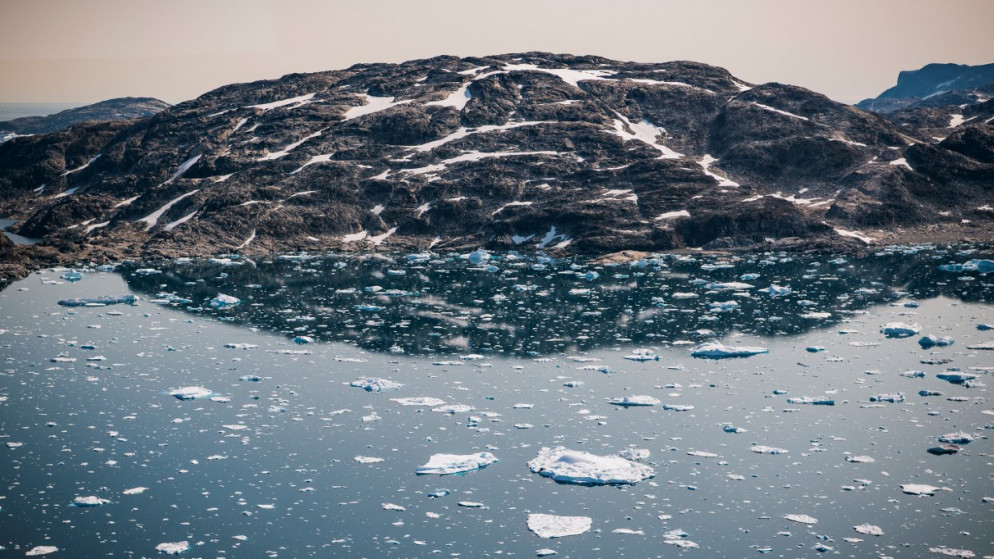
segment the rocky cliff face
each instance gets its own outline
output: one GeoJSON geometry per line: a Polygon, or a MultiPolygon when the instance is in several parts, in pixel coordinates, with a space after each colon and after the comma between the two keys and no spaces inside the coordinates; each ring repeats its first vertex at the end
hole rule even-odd
{"type": "Polygon", "coordinates": [[[798,87],[780,84],[747,85],[722,69],[692,62],[641,64],[590,57],[529,53],[481,58],[441,57],[398,64],[361,65],[339,71],[287,76],[277,80],[227,86],[132,124],[78,126],[57,135],[16,139],[0,146],[1,213],[23,219],[17,231],[79,256],[142,256],[352,248],[413,250],[475,247],[604,252],[626,249],[663,250],[691,246],[715,248],[861,245],[902,239],[896,228],[940,227],[958,234],[990,235],[994,184],[990,123],[979,118],[948,123],[941,143],[922,133],[919,125],[895,123],[798,87]]]}
{"type": "Polygon", "coordinates": [[[169,104],[157,99],[128,97],[106,100],[93,104],[70,109],[46,116],[31,116],[0,122],[0,137],[6,132],[19,135],[40,134],[60,131],[81,122],[120,121],[151,116],[169,107],[169,104]]]}

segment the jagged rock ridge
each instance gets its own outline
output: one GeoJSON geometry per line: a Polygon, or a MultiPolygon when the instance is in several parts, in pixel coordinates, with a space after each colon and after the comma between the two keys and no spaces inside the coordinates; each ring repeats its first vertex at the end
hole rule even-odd
{"type": "Polygon", "coordinates": [[[866,99],[855,105],[863,109],[881,113],[888,113],[902,109],[922,107],[941,107],[953,105],[970,105],[986,101],[994,97],[994,64],[979,65],[975,66],[947,63],[943,64],[929,64],[918,70],[900,72],[896,85],[888,89],[875,98],[866,99]]]}
{"type": "Polygon", "coordinates": [[[528,53],[478,58],[441,57],[398,64],[366,64],[339,71],[292,75],[276,80],[226,86],[125,127],[82,125],[51,137],[19,138],[0,147],[0,185],[6,188],[0,212],[24,218],[18,232],[79,255],[143,256],[340,248],[435,249],[473,247],[568,250],[592,253],[627,249],[662,250],[691,246],[718,248],[850,244],[893,240],[893,227],[964,227],[964,219],[981,234],[990,230],[993,175],[989,123],[959,123],[940,144],[916,131],[793,85],[742,83],[723,69],[690,62],[640,64],[593,57],[528,53]]]}

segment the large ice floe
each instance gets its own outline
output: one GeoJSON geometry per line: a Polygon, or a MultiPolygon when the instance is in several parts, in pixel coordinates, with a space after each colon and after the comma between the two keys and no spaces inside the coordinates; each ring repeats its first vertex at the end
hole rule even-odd
{"type": "Polygon", "coordinates": [[[498,460],[491,452],[482,452],[475,454],[464,455],[446,454],[433,454],[427,463],[417,468],[416,473],[420,475],[458,475],[481,469],[498,461],[498,460]]]}
{"type": "Polygon", "coordinates": [[[739,346],[730,346],[715,342],[709,342],[700,345],[693,349],[691,355],[697,358],[708,358],[713,359],[746,357],[761,354],[769,353],[769,349],[761,347],[739,346]]]}
{"type": "Polygon", "coordinates": [[[190,400],[212,396],[213,392],[209,389],[198,386],[189,386],[172,390],[168,393],[174,397],[181,400],[190,400]]]}
{"type": "Polygon", "coordinates": [[[584,516],[563,516],[547,514],[533,513],[528,515],[527,522],[528,529],[539,537],[548,539],[581,534],[589,531],[592,525],[592,518],[584,516]]]}
{"type": "Polygon", "coordinates": [[[185,541],[179,542],[166,542],[158,544],[155,549],[162,554],[169,555],[179,555],[189,550],[190,546],[189,542],[185,541]]]}
{"type": "Polygon", "coordinates": [[[351,382],[350,385],[352,387],[361,388],[369,392],[380,392],[388,390],[395,390],[400,388],[404,385],[388,379],[368,377],[369,378],[361,378],[351,382]]]}
{"type": "Polygon", "coordinates": [[[656,474],[651,467],[628,460],[617,455],[596,455],[585,452],[572,450],[560,446],[552,448],[544,447],[534,459],[527,463],[531,471],[561,483],[584,485],[619,485],[634,484],[645,479],[651,478],[656,474]]]}
{"type": "Polygon", "coordinates": [[[916,324],[909,324],[898,322],[892,322],[884,325],[881,331],[887,338],[904,338],[916,335],[920,330],[920,325],[916,324]]]}
{"type": "Polygon", "coordinates": [[[651,396],[643,395],[635,395],[612,399],[608,402],[610,404],[622,407],[645,407],[658,405],[661,401],[651,396]]]}
{"type": "Polygon", "coordinates": [[[95,507],[104,505],[109,503],[109,500],[95,496],[81,496],[75,498],[72,503],[73,506],[86,508],[87,507],[95,507]]]}

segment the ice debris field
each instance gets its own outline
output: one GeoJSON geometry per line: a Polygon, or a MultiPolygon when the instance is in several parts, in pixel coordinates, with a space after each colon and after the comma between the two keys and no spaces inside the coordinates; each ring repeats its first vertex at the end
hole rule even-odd
{"type": "Polygon", "coordinates": [[[13,556],[366,557],[595,557],[740,557],[763,553],[781,557],[991,557],[994,553],[994,495],[990,455],[994,410],[987,385],[994,368],[994,250],[966,245],[952,248],[890,247],[865,256],[771,253],[731,256],[695,254],[657,255],[619,265],[514,253],[375,255],[294,254],[258,260],[239,256],[44,270],[0,291],[0,473],[0,554],[13,556]]]}

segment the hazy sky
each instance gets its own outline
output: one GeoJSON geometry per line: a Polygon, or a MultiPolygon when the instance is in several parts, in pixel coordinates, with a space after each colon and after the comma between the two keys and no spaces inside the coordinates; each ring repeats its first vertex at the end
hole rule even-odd
{"type": "Polygon", "coordinates": [[[994,63],[994,0],[355,0],[0,0],[0,102],[91,102],[119,96],[153,96],[174,104],[228,83],[274,78],[288,73],[340,69],[362,62],[396,62],[445,54],[467,56],[538,50],[650,62],[693,60],[725,67],[738,77],[756,83],[776,81],[804,86],[846,103],[874,96],[895,83],[898,70],[915,69],[929,62],[994,63]]]}

